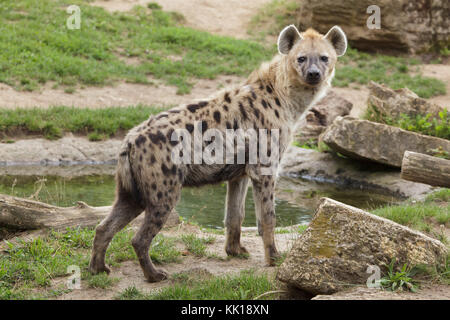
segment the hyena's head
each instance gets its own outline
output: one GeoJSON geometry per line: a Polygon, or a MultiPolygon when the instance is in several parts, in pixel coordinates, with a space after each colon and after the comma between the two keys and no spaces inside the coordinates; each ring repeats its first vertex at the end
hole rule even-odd
{"type": "Polygon", "coordinates": [[[312,87],[320,85],[324,81],[330,83],[334,75],[334,68],[338,57],[344,55],[347,48],[347,41],[346,36],[340,27],[336,26],[330,29],[326,35],[322,35],[312,29],[308,29],[305,33],[300,33],[294,25],[290,25],[282,30],[278,39],[278,49],[281,54],[287,56],[288,67],[293,74],[298,75],[298,79],[300,83],[312,87]]]}

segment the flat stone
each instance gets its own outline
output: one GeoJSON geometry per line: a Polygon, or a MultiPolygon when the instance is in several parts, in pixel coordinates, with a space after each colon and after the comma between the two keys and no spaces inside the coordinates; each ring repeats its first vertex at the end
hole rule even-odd
{"type": "Polygon", "coordinates": [[[411,151],[430,155],[434,154],[433,150],[441,147],[445,151],[450,152],[450,141],[448,140],[420,134],[395,127],[366,120],[361,120],[347,116],[336,118],[332,125],[331,124],[319,139],[324,142],[332,149],[342,154],[353,158],[374,161],[383,164],[396,167],[401,167],[403,156],[405,151],[411,151]]]}

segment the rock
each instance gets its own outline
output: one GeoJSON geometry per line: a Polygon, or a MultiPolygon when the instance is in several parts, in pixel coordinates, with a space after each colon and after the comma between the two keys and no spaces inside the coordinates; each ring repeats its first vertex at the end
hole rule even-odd
{"type": "Polygon", "coordinates": [[[329,295],[318,295],[312,298],[312,300],[450,300],[450,286],[444,284],[440,285],[433,284],[432,286],[426,285],[421,285],[420,294],[406,291],[394,291],[373,288],[369,288],[360,286],[351,288],[348,290],[342,291],[329,295]]]}
{"type": "Polygon", "coordinates": [[[430,136],[423,135],[413,132],[408,131],[395,127],[373,122],[366,120],[361,120],[347,116],[336,118],[332,125],[331,124],[319,139],[324,142],[332,149],[342,154],[353,158],[374,161],[383,164],[400,168],[405,150],[431,155],[434,155],[433,149],[437,149],[441,147],[445,152],[450,152],[450,141],[430,136]]]}
{"type": "Polygon", "coordinates": [[[333,153],[319,152],[315,150],[305,149],[292,146],[287,149],[280,164],[281,166],[280,175],[320,182],[325,182],[336,185],[340,188],[368,191],[382,195],[400,198],[409,198],[411,197],[419,199],[432,190],[431,186],[425,184],[408,181],[401,179],[399,171],[393,168],[388,168],[385,166],[363,161],[354,161],[353,159],[341,157],[333,153]]]}
{"type": "Polygon", "coordinates": [[[424,99],[420,98],[413,92],[406,88],[404,88],[397,90],[390,89],[389,87],[371,81],[369,84],[369,89],[370,91],[368,99],[368,104],[370,108],[375,108],[377,112],[394,119],[399,117],[401,113],[413,117],[417,115],[423,115],[430,114],[434,117],[438,117],[439,112],[445,110],[441,106],[428,102],[424,99]]]}
{"type": "Polygon", "coordinates": [[[450,2],[446,0],[420,1],[398,0],[399,1],[381,0],[324,0],[320,1],[308,0],[301,0],[301,5],[297,16],[301,30],[311,26],[323,33],[328,31],[332,26],[337,25],[343,28],[352,47],[369,51],[406,52],[417,53],[427,51],[435,47],[443,48],[449,45],[450,39],[450,2]],[[380,29],[368,29],[367,20],[373,13],[367,13],[367,8],[372,5],[377,5],[380,9],[380,29]]]}
{"type": "Polygon", "coordinates": [[[277,279],[286,284],[291,288],[314,295],[335,293],[351,286],[365,284],[370,274],[366,273],[368,266],[379,266],[382,273],[386,271],[386,267],[395,257],[397,265],[401,266],[406,263],[411,266],[420,264],[433,265],[444,263],[447,252],[445,245],[435,239],[391,221],[327,198],[323,198],[308,228],[295,242],[287,257],[278,270],[277,279]]]}
{"type": "Polygon", "coordinates": [[[104,141],[94,142],[82,137],[76,137],[69,133],[68,135],[60,139],[53,141],[41,138],[20,140],[10,144],[0,144],[0,166],[19,165],[62,165],[85,164],[95,164],[99,163],[106,164],[113,164],[117,162],[117,156],[123,140],[117,139],[111,139],[104,141]]]}
{"type": "Polygon", "coordinates": [[[351,110],[352,110],[353,104],[340,96],[333,91],[329,91],[326,95],[313,106],[299,122],[299,126],[300,130],[297,134],[296,140],[300,143],[303,144],[311,140],[316,141],[321,133],[325,130],[327,126],[331,124],[337,116],[344,116],[349,115],[351,110]]]}

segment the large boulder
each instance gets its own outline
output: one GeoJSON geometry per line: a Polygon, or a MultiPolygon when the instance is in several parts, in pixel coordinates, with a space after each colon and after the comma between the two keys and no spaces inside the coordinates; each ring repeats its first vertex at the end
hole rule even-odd
{"type": "Polygon", "coordinates": [[[321,133],[325,131],[326,127],[332,123],[336,117],[349,115],[351,110],[352,110],[353,104],[333,91],[330,91],[312,107],[299,122],[298,126],[299,130],[295,139],[301,144],[312,141],[316,141],[321,133]]]}
{"type": "Polygon", "coordinates": [[[396,167],[401,167],[403,156],[406,150],[430,155],[434,155],[436,149],[442,148],[443,151],[450,152],[450,141],[448,140],[419,134],[414,132],[403,130],[399,128],[365,120],[361,120],[347,116],[336,118],[332,125],[330,125],[320,138],[324,142],[332,149],[342,154],[353,158],[374,161],[383,164],[396,167]]]}
{"type": "Polygon", "coordinates": [[[450,2],[446,0],[419,0],[415,1],[405,0],[323,0],[319,1],[311,0],[297,0],[301,3],[298,15],[300,28],[314,27],[323,33],[328,31],[332,26],[337,25],[341,26],[345,32],[352,46],[359,49],[371,51],[424,52],[434,47],[445,47],[449,45],[450,39],[450,2]],[[367,20],[371,14],[367,13],[367,8],[372,5],[377,5],[380,9],[381,22],[380,29],[368,29],[367,20]]]}
{"type": "Polygon", "coordinates": [[[286,284],[290,288],[313,295],[322,294],[329,294],[342,290],[350,286],[365,284],[370,274],[366,273],[369,266],[378,266],[382,274],[386,270],[386,266],[395,258],[399,266],[405,263],[411,266],[418,265],[435,265],[444,263],[447,252],[445,245],[435,239],[391,221],[327,198],[323,198],[309,226],[301,236],[297,239],[285,260],[280,267],[277,274],[277,279],[286,284]]]}
{"type": "Polygon", "coordinates": [[[436,104],[431,103],[419,97],[409,89],[405,88],[394,90],[384,85],[371,81],[369,84],[369,89],[370,91],[368,99],[368,104],[369,108],[375,108],[377,113],[380,113],[393,119],[398,118],[401,114],[405,114],[411,117],[414,117],[418,115],[423,115],[430,114],[434,117],[438,117],[441,110],[442,112],[444,108],[436,104]]]}

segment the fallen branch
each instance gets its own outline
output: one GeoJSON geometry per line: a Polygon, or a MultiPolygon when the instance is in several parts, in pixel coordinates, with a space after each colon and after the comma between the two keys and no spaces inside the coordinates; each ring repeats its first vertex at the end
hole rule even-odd
{"type": "Polygon", "coordinates": [[[410,151],[405,151],[402,162],[401,173],[401,178],[406,180],[423,183],[434,186],[446,187],[450,187],[450,160],[448,160],[410,151]]]}
{"type": "MultiPolygon", "coordinates": [[[[108,215],[111,210],[111,206],[96,207],[92,207],[81,201],[74,207],[59,207],[32,200],[5,195],[0,194],[0,226],[17,230],[27,230],[50,229],[61,230],[70,227],[91,227],[96,225],[108,215]]],[[[179,223],[179,218],[174,209],[169,217],[165,225],[167,227],[173,226],[179,223]]]]}
{"type": "Polygon", "coordinates": [[[76,206],[72,207],[59,207],[32,200],[5,195],[0,195],[0,226],[21,230],[51,229],[62,229],[67,227],[76,226],[85,227],[94,226],[106,216],[111,210],[111,206],[99,207],[92,207],[82,202],[78,202],[76,206]]]}

